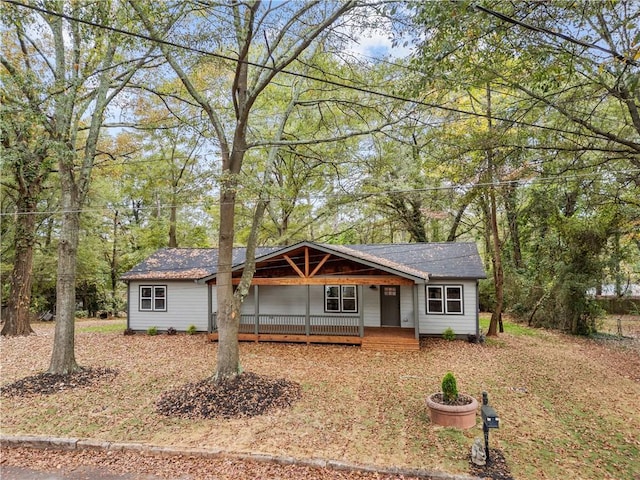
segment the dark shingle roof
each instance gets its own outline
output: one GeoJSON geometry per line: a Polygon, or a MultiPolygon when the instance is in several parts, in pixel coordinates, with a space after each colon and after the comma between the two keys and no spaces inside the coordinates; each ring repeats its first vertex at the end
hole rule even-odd
{"type": "MultiPolygon", "coordinates": [[[[310,246],[317,245],[341,255],[379,265],[413,277],[423,278],[462,279],[472,279],[487,278],[476,245],[472,243],[429,243],[354,245],[345,246],[339,245],[317,244],[310,242],[301,242],[310,246]]],[[[158,251],[129,271],[122,275],[121,280],[196,280],[214,276],[217,270],[218,249],[165,248],[158,251]]],[[[255,258],[276,253],[280,250],[286,250],[290,247],[266,247],[257,249],[255,258]]],[[[245,260],[246,248],[234,248],[233,266],[240,266],[245,260]]]]}
{"type": "MultiPolygon", "coordinates": [[[[218,249],[206,248],[163,248],[150,256],[145,260],[121,276],[122,280],[154,279],[161,280],[197,280],[215,274],[217,270],[218,254],[218,249]]],[[[233,265],[244,263],[246,248],[234,248],[233,257],[233,265]]],[[[280,248],[274,247],[256,249],[256,257],[280,248]]]]}
{"type": "Polygon", "coordinates": [[[478,279],[487,277],[475,243],[452,243],[428,243],[394,244],[353,245],[346,247],[375,257],[379,257],[404,267],[428,273],[430,278],[443,278],[478,279]]]}

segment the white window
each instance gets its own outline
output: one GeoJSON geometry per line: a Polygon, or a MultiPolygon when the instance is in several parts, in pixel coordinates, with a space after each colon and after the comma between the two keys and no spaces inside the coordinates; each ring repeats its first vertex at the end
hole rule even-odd
{"type": "Polygon", "coordinates": [[[426,305],[428,314],[463,314],[463,303],[462,286],[435,286],[427,286],[427,292],[426,305]]]}
{"type": "Polygon", "coordinates": [[[140,302],[139,309],[142,311],[167,311],[166,296],[167,286],[140,286],[140,302]]]}
{"type": "Polygon", "coordinates": [[[325,312],[357,312],[357,289],[355,285],[329,286],[329,285],[325,287],[325,312]]]}
{"type": "Polygon", "coordinates": [[[443,300],[442,298],[443,294],[442,287],[440,286],[427,286],[427,313],[444,313],[443,300]]]}
{"type": "Polygon", "coordinates": [[[445,286],[446,309],[446,313],[451,314],[463,314],[462,295],[462,286],[445,286]]]}

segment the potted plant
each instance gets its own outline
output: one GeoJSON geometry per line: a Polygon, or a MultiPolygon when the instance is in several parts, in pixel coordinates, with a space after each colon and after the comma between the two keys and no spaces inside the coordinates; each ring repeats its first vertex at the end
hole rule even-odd
{"type": "Polygon", "coordinates": [[[458,392],[455,376],[449,371],[443,378],[441,386],[443,391],[429,395],[425,401],[429,409],[431,422],[437,425],[465,429],[475,426],[478,403],[474,397],[458,392]]]}

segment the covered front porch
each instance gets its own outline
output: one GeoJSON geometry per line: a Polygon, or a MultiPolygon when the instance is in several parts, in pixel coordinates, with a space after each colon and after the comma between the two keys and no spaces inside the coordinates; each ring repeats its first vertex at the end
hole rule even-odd
{"type": "MultiPolygon", "coordinates": [[[[384,339],[390,345],[400,344],[413,349],[419,349],[417,283],[424,283],[424,278],[377,263],[354,252],[337,254],[335,246],[331,251],[325,247],[302,244],[292,249],[261,257],[257,263],[249,291],[243,301],[239,329],[239,339],[243,341],[271,341],[313,343],[330,343],[368,346],[382,344],[384,339]],[[393,338],[410,340],[393,342],[393,338]]],[[[209,331],[210,337],[214,342],[218,337],[217,303],[214,294],[217,278],[204,279],[211,285],[209,302],[210,308],[209,331]]],[[[241,281],[242,269],[241,264],[233,271],[232,281],[235,286],[241,281]]]]}
{"type": "MultiPolygon", "coordinates": [[[[414,335],[414,329],[394,327],[365,327],[360,316],[298,315],[252,315],[242,314],[238,337],[239,341],[303,343],[320,343],[358,345],[367,350],[391,350],[414,351],[419,350],[419,339],[414,335]]],[[[218,331],[215,312],[211,320],[212,327],[208,337],[209,341],[218,341],[218,331]]]]}

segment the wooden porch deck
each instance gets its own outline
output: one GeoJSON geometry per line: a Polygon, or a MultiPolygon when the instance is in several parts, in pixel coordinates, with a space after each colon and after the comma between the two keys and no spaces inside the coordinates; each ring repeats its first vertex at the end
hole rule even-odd
{"type": "MultiPolygon", "coordinates": [[[[415,333],[413,329],[390,327],[375,328],[371,327],[364,327],[364,337],[340,335],[313,335],[240,333],[238,337],[239,341],[266,342],[305,343],[307,344],[318,343],[360,345],[363,350],[384,351],[420,351],[420,345],[419,340],[415,338],[415,333]]],[[[213,342],[218,341],[218,332],[208,333],[208,341],[213,342]]]]}
{"type": "Polygon", "coordinates": [[[397,327],[383,327],[379,328],[365,327],[361,345],[361,349],[380,351],[420,351],[420,345],[419,339],[415,338],[415,333],[414,329],[401,328],[397,327]]]}

